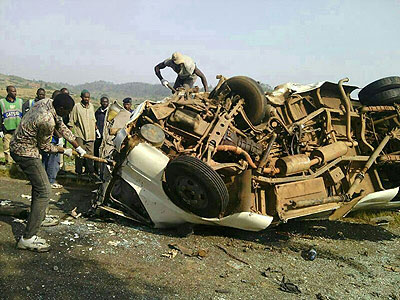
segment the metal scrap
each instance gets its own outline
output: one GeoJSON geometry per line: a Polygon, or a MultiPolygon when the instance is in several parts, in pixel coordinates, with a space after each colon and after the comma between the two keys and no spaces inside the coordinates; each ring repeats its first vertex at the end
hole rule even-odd
{"type": "Polygon", "coordinates": [[[166,253],[161,254],[162,257],[166,257],[171,259],[175,257],[178,253],[179,251],[176,249],[172,249],[166,253]]]}
{"type": "Polygon", "coordinates": [[[282,291],[290,293],[299,294],[301,293],[301,291],[298,286],[293,283],[286,280],[284,275],[281,282],[279,289],[282,291]]]}
{"type": "Polygon", "coordinates": [[[216,247],[220,249],[224,252],[230,257],[236,260],[245,264],[246,265],[250,265],[250,264],[242,259],[237,257],[229,252],[223,247],[219,245],[215,245],[216,247]]]}

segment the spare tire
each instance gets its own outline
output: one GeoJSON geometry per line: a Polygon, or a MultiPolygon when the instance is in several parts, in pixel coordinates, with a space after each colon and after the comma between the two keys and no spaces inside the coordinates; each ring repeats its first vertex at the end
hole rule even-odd
{"type": "Polygon", "coordinates": [[[229,199],[229,194],[224,182],[217,172],[200,159],[190,156],[181,156],[171,161],[166,165],[165,174],[166,184],[165,191],[173,203],[182,209],[202,217],[210,218],[219,217],[225,212],[229,199]]]}
{"type": "Polygon", "coordinates": [[[368,100],[367,104],[363,103],[365,105],[370,105],[374,106],[383,105],[392,105],[395,103],[399,103],[400,105],[400,88],[395,88],[397,89],[392,89],[378,93],[373,96],[368,100]]]}
{"type": "Polygon", "coordinates": [[[222,90],[226,84],[231,89],[231,95],[239,95],[245,100],[244,107],[247,116],[253,125],[257,125],[261,122],[265,115],[265,96],[263,91],[260,85],[254,80],[248,77],[244,76],[235,76],[225,81],[221,87],[222,90]]]}
{"type": "Polygon", "coordinates": [[[369,84],[362,89],[358,94],[360,102],[365,105],[384,105],[380,103],[378,104],[375,103],[377,101],[374,101],[375,95],[392,89],[400,88],[400,77],[396,76],[390,76],[392,77],[388,77],[377,80],[369,84]],[[371,103],[371,101],[374,102],[374,103],[371,103]]]}

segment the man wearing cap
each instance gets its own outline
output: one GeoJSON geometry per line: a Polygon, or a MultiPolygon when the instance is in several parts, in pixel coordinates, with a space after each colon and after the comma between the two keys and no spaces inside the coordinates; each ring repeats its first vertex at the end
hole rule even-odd
{"type": "Polygon", "coordinates": [[[55,153],[64,153],[65,155],[72,156],[72,148],[66,149],[50,143],[55,130],[56,130],[72,144],[81,157],[86,153],[77,143],[73,134],[64,124],[61,117],[70,113],[74,105],[74,100],[68,95],[60,94],[53,99],[44,99],[35,104],[23,118],[11,140],[10,145],[10,152],[12,157],[28,178],[32,186],[32,191],[31,208],[24,234],[19,240],[17,244],[17,248],[41,252],[48,251],[50,246],[45,240],[37,236],[40,227],[45,218],[46,210],[49,200],[51,188],[48,177],[40,159],[40,151],[55,153]]]}
{"type": "Polygon", "coordinates": [[[179,87],[192,88],[197,79],[198,75],[200,77],[205,91],[208,92],[208,88],[207,81],[205,76],[197,67],[193,59],[178,52],[174,52],[171,57],[167,59],[155,66],[154,70],[156,75],[160,80],[162,85],[168,88],[169,82],[162,77],[160,70],[169,67],[173,69],[178,75],[173,87],[175,89],[179,87]]]}
{"type": "Polygon", "coordinates": [[[10,141],[21,120],[22,116],[22,112],[23,100],[17,97],[17,92],[15,86],[7,86],[6,90],[7,94],[6,98],[0,99],[0,136],[3,140],[3,147],[5,162],[8,166],[12,163],[12,159],[10,156],[10,141]]]}
{"type": "MultiPolygon", "coordinates": [[[[90,101],[90,94],[88,90],[84,89],[81,93],[81,101],[74,106],[70,115],[69,125],[73,128],[75,133],[77,142],[88,154],[93,155],[94,153],[94,143],[96,136],[96,121],[95,117],[94,108],[90,101]]],[[[85,163],[85,172],[91,176],[97,177],[94,174],[94,170],[93,161],[88,159],[77,158],[75,161],[75,171],[78,175],[83,173],[83,166],[85,163]]]]}
{"type": "Polygon", "coordinates": [[[133,112],[132,107],[132,98],[128,98],[130,97],[123,99],[123,107],[128,111],[131,113],[133,112]]]}

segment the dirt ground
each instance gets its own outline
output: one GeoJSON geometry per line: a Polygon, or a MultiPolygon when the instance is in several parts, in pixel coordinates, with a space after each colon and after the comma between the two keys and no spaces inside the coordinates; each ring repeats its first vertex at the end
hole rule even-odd
{"type": "MultiPolygon", "coordinates": [[[[351,222],[332,222],[322,221],[292,222],[257,233],[247,232],[228,228],[199,226],[194,228],[194,233],[184,236],[185,231],[190,233],[190,227],[177,230],[155,230],[121,219],[94,219],[80,218],[66,221],[67,214],[76,206],[79,213],[87,208],[95,186],[87,185],[75,187],[69,186],[61,190],[53,190],[50,213],[59,215],[65,224],[41,229],[41,236],[49,240],[53,249],[47,253],[35,253],[15,249],[16,238],[20,236],[24,227],[19,218],[0,215],[0,299],[7,299],[165,299],[400,299],[400,227],[383,227],[351,222]],[[304,258],[311,247],[318,253],[313,261],[304,258]]],[[[20,195],[30,195],[30,185],[25,181],[2,177],[0,181],[0,199],[29,204],[29,200],[20,195]]]]}

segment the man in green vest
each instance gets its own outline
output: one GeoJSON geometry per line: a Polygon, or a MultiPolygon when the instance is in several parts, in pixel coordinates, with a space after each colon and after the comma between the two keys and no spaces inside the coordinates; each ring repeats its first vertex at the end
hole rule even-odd
{"type": "Polygon", "coordinates": [[[21,121],[22,115],[22,110],[23,100],[17,97],[17,92],[15,86],[7,86],[6,90],[7,92],[7,97],[0,100],[0,136],[3,140],[3,148],[5,159],[5,164],[10,165],[13,161],[10,155],[10,141],[13,134],[16,129],[21,121]]]}
{"type": "Polygon", "coordinates": [[[45,99],[46,92],[45,91],[43,88],[39,88],[36,93],[36,95],[35,99],[31,99],[27,101],[23,104],[22,109],[23,116],[39,101],[43,99],[45,99]]]}

